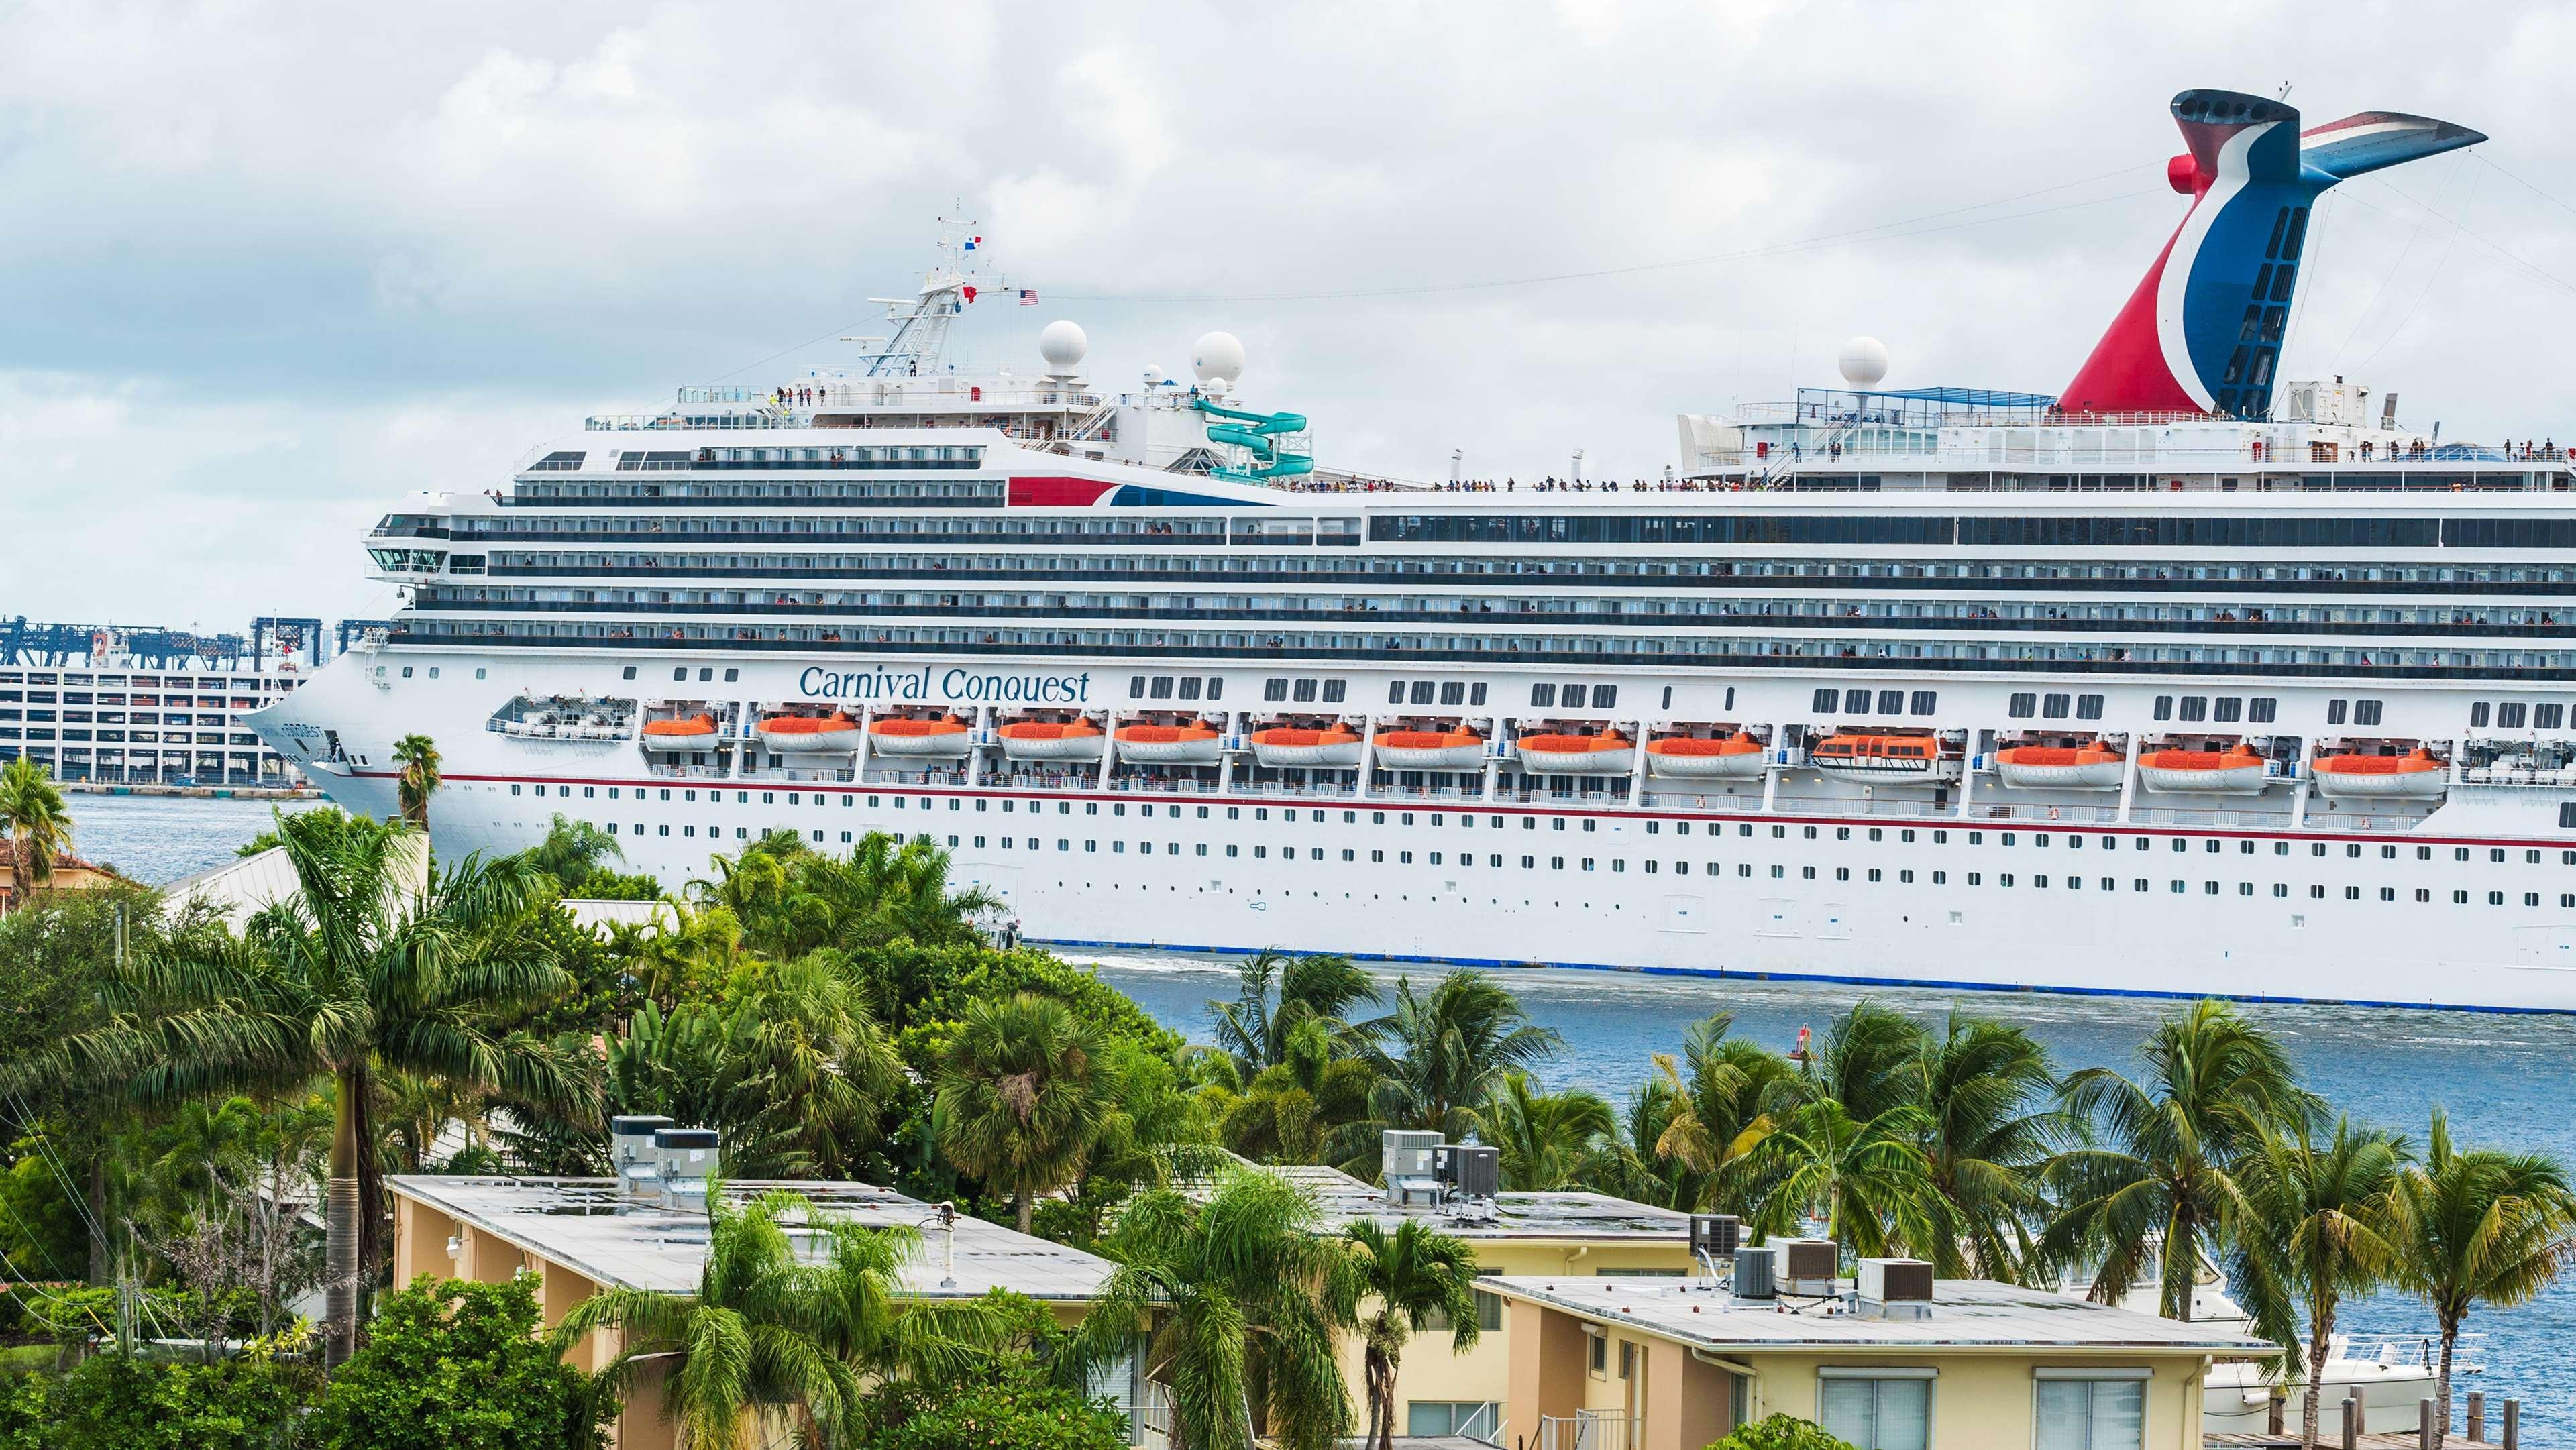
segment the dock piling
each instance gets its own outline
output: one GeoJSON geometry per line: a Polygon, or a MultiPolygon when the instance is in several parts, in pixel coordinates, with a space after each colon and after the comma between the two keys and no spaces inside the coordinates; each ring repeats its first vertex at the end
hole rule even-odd
{"type": "Polygon", "coordinates": [[[2466,1398],[2466,1440],[2472,1444],[2482,1444],[2485,1440],[2485,1405],[2483,1392],[2471,1391],[2466,1398]]]}
{"type": "Polygon", "coordinates": [[[2418,1428],[2419,1450],[2436,1450],[2438,1442],[2436,1429],[2435,1402],[2432,1397],[2421,1397],[2419,1401],[2419,1424],[2418,1428]]]}
{"type": "Polygon", "coordinates": [[[2519,1400],[2512,1398],[2502,1400],[2502,1419],[2501,1442],[2505,1450],[2519,1450],[2519,1400]]]}
{"type": "Polygon", "coordinates": [[[2342,1450],[2358,1450],[2358,1440],[2362,1419],[2362,1405],[2357,1395],[2349,1393],[2341,1403],[2342,1414],[2340,1435],[2342,1450]]]}

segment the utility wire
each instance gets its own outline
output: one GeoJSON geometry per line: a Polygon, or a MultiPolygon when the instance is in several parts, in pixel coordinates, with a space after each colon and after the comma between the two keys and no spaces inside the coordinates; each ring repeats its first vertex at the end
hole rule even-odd
{"type": "MultiPolygon", "coordinates": [[[[2355,366],[2363,370],[2400,335],[2420,309],[2438,280],[2461,236],[2467,232],[2464,224],[2455,223],[2441,254],[2417,296],[2397,325],[2376,347],[2355,366]]],[[[2474,198],[2479,173],[2461,168],[2467,180],[2467,190],[2460,209],[2464,215],[2474,198]]]]}

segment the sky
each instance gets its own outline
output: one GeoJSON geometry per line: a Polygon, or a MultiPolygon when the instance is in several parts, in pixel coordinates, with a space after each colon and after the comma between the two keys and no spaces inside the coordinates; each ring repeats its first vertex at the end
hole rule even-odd
{"type": "Polygon", "coordinates": [[[482,490],[589,414],[649,409],[688,383],[771,384],[832,363],[931,262],[942,215],[973,219],[987,268],[1043,305],[975,308],[951,339],[959,363],[1035,370],[1037,330],[1062,315],[1088,330],[1094,382],[1117,388],[1221,327],[1246,343],[1245,399],[1307,414],[1324,463],[1405,477],[1553,474],[1649,476],[1675,460],[1675,419],[1827,383],[1845,338],[1876,335],[1893,357],[1888,382],[2056,391],[2071,375],[2185,209],[2162,174],[2178,143],[2166,102],[2188,86],[2280,93],[2313,124],[2368,108],[2426,113],[2489,133],[2489,144],[2340,186],[2321,210],[2282,376],[2351,375],[2452,439],[2576,434],[2576,373],[2541,366],[2576,329],[2576,133],[2562,119],[2576,13],[2569,5],[2059,4],[1201,4],[513,5],[16,3],[0,72],[0,617],[238,629],[256,614],[381,617],[394,601],[364,577],[363,530],[412,490],[482,490]]]}

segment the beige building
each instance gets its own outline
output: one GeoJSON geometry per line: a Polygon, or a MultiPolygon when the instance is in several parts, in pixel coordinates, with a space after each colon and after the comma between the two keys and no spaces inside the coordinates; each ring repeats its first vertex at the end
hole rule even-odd
{"type": "Polygon", "coordinates": [[[1929,1267],[1917,1265],[1930,1298],[1891,1306],[1854,1297],[1738,1298],[1717,1278],[1639,1280],[1568,1275],[1499,1275],[1483,1285],[1505,1301],[1515,1441],[1535,1450],[1700,1450],[1739,1424],[1783,1413],[1818,1422],[1862,1450],[2202,1450],[2203,1378],[2214,1361],[2269,1358],[2280,1351],[2269,1342],[1985,1280],[1929,1280],[1929,1267]]]}
{"type": "MultiPolygon", "coordinates": [[[[108,868],[66,853],[57,857],[46,880],[34,889],[31,896],[43,892],[100,889],[136,884],[108,868]]],[[[0,832],[0,913],[14,907],[12,880],[15,854],[14,845],[4,832],[0,832]]]]}

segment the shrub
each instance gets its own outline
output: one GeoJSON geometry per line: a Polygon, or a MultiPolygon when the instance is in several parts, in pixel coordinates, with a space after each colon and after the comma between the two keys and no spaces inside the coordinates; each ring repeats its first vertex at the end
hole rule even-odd
{"type": "Polygon", "coordinates": [[[382,1300],[367,1345],[338,1370],[308,1430],[316,1450],[593,1450],[604,1442],[590,1385],[535,1337],[539,1320],[532,1282],[524,1277],[498,1286],[424,1278],[382,1300]]]}
{"type": "Polygon", "coordinates": [[[1740,1427],[1728,1436],[1710,1445],[1706,1450],[1854,1450],[1848,1443],[1828,1433],[1813,1423],[1785,1414],[1775,1414],[1759,1422],[1740,1427]]]}
{"type": "Polygon", "coordinates": [[[55,1386],[48,1398],[55,1421],[41,1442],[50,1450],[272,1450],[292,1444],[297,1415],[310,1402],[315,1378],[306,1368],[273,1362],[225,1361],[210,1365],[153,1363],[113,1353],[89,1358],[55,1386]]]}
{"type": "Polygon", "coordinates": [[[863,1440],[864,1450],[1122,1450],[1128,1441],[1124,1416],[1066,1389],[1028,1380],[964,1388],[896,1425],[879,1428],[863,1440]]]}
{"type": "Polygon", "coordinates": [[[45,1381],[35,1374],[0,1374],[0,1450],[45,1450],[48,1437],[49,1416],[45,1381]]]}

